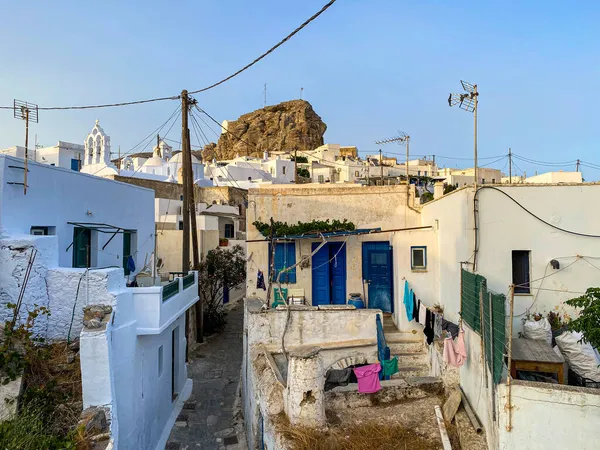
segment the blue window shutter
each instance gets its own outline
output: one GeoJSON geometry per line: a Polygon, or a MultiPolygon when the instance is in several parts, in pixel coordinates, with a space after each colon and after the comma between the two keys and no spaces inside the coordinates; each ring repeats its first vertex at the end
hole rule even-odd
{"type": "MultiPolygon", "coordinates": [[[[288,267],[294,265],[296,262],[296,258],[295,243],[287,243],[287,260],[286,262],[288,267]]],[[[287,273],[288,277],[287,278],[287,283],[296,283],[296,267],[295,267],[287,273]]]]}

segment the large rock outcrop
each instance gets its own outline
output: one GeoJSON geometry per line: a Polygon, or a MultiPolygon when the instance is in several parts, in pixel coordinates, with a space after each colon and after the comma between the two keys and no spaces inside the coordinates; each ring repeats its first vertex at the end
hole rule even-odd
{"type": "Polygon", "coordinates": [[[302,100],[293,100],[266,107],[243,115],[234,121],[230,121],[224,125],[228,131],[221,135],[215,147],[212,143],[206,146],[203,151],[204,158],[209,160],[215,158],[220,160],[233,158],[237,155],[262,156],[263,151],[310,150],[324,144],[323,137],[326,130],[326,125],[313,109],[309,102],[302,100]]]}

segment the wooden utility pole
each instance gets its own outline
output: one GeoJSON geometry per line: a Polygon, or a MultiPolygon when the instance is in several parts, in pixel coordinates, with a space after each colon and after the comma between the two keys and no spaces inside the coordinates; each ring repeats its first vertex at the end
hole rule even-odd
{"type": "Polygon", "coordinates": [[[298,184],[298,177],[297,160],[297,149],[295,149],[294,154],[294,158],[295,166],[294,164],[295,178],[295,183],[298,184]]]}
{"type": "Polygon", "coordinates": [[[181,160],[182,164],[183,192],[183,206],[182,210],[183,222],[182,257],[182,272],[187,273],[190,267],[190,257],[189,253],[190,245],[190,222],[189,213],[190,209],[189,204],[189,195],[187,188],[190,175],[188,168],[186,152],[188,133],[188,122],[189,100],[187,90],[183,90],[181,94],[182,106],[182,156],[181,160]]]}
{"type": "Polygon", "coordinates": [[[580,165],[580,161],[581,160],[577,159],[576,164],[576,172],[579,172],[580,165]]]}
{"type": "Polygon", "coordinates": [[[380,148],[379,153],[380,172],[381,180],[381,184],[383,187],[384,182],[383,181],[383,164],[382,155],[382,151],[380,148]]]}

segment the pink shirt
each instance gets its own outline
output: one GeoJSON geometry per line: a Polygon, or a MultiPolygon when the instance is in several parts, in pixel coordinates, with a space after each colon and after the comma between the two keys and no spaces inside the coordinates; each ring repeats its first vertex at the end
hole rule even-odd
{"type": "Polygon", "coordinates": [[[358,393],[373,393],[378,392],[381,388],[379,377],[379,373],[381,370],[381,365],[378,363],[369,365],[356,368],[353,369],[358,381],[358,393]]]}
{"type": "Polygon", "coordinates": [[[467,356],[464,341],[464,331],[461,329],[455,342],[449,337],[444,340],[444,349],[443,358],[444,362],[451,365],[455,367],[461,367],[466,360],[467,356]]]}

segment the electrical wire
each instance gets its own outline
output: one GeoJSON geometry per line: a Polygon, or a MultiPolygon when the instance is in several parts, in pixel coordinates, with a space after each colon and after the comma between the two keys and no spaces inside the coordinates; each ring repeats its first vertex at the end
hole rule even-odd
{"type": "Polygon", "coordinates": [[[194,94],[206,91],[222,84],[228,81],[254,65],[274,51],[289,40],[296,34],[318,17],[330,7],[334,4],[336,0],[331,0],[292,32],[268,50],[248,64],[236,72],[225,78],[213,84],[201,89],[189,92],[189,94],[194,94]]]}
{"type": "Polygon", "coordinates": [[[561,162],[553,162],[536,160],[521,156],[517,154],[513,153],[512,152],[512,156],[517,159],[533,164],[555,166],[563,166],[575,164],[578,161],[576,160],[561,162]]]}
{"type": "MultiPolygon", "coordinates": [[[[273,52],[278,48],[285,43],[334,4],[336,0],[330,0],[328,3],[284,38],[268,50],[248,64],[239,70],[225,78],[217,82],[203,88],[189,92],[189,94],[193,94],[207,91],[216,87],[232,79],[254,65],[273,52]]],[[[177,100],[181,98],[179,94],[178,96],[162,97],[143,100],[106,104],[89,105],[81,106],[51,107],[38,107],[39,110],[76,110],[93,109],[134,105],[161,101],[170,100],[177,100]]],[[[0,109],[14,109],[14,107],[8,106],[0,106],[0,109]]]]}
{"type": "Polygon", "coordinates": [[[477,189],[476,196],[482,189],[491,189],[497,191],[501,193],[511,200],[527,213],[539,221],[554,229],[570,234],[583,237],[596,238],[600,238],[600,235],[596,235],[578,232],[562,228],[555,225],[546,221],[535,214],[526,208],[514,198],[503,190],[493,186],[482,186],[477,189]]]}

